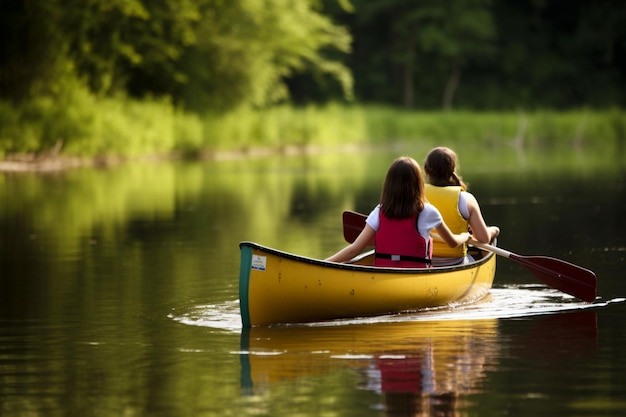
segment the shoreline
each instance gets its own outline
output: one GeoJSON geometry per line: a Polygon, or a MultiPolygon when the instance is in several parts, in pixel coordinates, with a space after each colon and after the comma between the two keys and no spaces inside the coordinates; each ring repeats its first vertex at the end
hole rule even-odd
{"type": "Polygon", "coordinates": [[[133,162],[158,162],[182,160],[199,161],[220,161],[265,157],[277,155],[288,156],[310,154],[317,154],[332,151],[342,153],[360,151],[372,148],[372,145],[354,144],[342,144],[344,145],[330,147],[293,145],[276,148],[265,148],[261,147],[214,151],[202,151],[192,155],[186,155],[179,153],[175,153],[155,155],[147,155],[135,157],[127,157],[111,156],[86,158],[59,156],[14,155],[4,160],[0,160],[0,173],[51,173],[63,171],[70,169],[87,167],[98,168],[105,168],[133,162]]]}
{"type": "Polygon", "coordinates": [[[89,167],[107,167],[117,165],[131,161],[131,158],[89,158],[67,157],[49,157],[37,158],[19,157],[17,158],[0,161],[0,173],[47,173],[58,172],[76,168],[89,167]]]}

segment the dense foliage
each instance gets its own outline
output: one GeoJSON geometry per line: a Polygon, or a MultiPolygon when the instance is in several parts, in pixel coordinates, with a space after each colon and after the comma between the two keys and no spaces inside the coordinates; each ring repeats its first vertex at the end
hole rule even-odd
{"type": "Polygon", "coordinates": [[[347,25],[354,38],[353,52],[348,59],[355,78],[355,95],[359,101],[386,103],[421,108],[449,108],[454,106],[469,109],[561,108],[623,106],[626,102],[626,3],[619,0],[374,0],[353,0],[355,13],[346,13],[338,9],[332,9],[337,21],[347,25]]]}
{"type": "MultiPolygon", "coordinates": [[[[355,101],[359,104],[426,110],[454,109],[520,112],[551,110],[585,111],[590,108],[607,110],[612,121],[626,103],[626,3],[617,0],[227,0],[1,0],[0,5],[0,157],[6,154],[63,150],[73,154],[134,154],[147,152],[196,151],[237,139],[224,137],[215,127],[228,123],[241,124],[241,112],[265,109],[276,104],[319,105],[355,101]]],[[[296,143],[308,142],[314,131],[297,133],[296,143]]],[[[287,143],[294,138],[284,135],[271,142],[287,143]]]]}
{"type": "Polygon", "coordinates": [[[323,101],[351,96],[353,73],[357,100],[421,108],[487,108],[607,106],[625,104],[623,89],[626,78],[626,4],[620,0],[418,0],[326,0],[323,8],[319,0],[67,0],[11,0],[0,3],[0,93],[3,99],[18,102],[42,95],[54,95],[73,78],[85,82],[91,92],[102,95],[124,92],[134,97],[168,96],[177,104],[200,111],[233,109],[244,103],[260,106],[286,99],[289,89],[297,102],[323,101]],[[352,40],[354,52],[349,54],[352,40]]]}
{"type": "Polygon", "coordinates": [[[232,0],[11,0],[0,3],[0,69],[0,89],[2,98],[18,103],[43,95],[54,96],[76,79],[85,84],[93,94],[108,96],[123,92],[137,98],[168,96],[177,104],[198,111],[231,109],[243,104],[265,105],[288,97],[284,79],[299,71],[331,75],[347,95],[351,93],[352,79],[349,70],[339,61],[328,56],[327,51],[349,53],[350,37],[345,29],[332,23],[328,17],[322,14],[317,0],[232,0]]]}

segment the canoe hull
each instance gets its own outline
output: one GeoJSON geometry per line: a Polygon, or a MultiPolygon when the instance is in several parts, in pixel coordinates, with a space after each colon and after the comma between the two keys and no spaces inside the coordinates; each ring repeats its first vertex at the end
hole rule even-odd
{"type": "Polygon", "coordinates": [[[342,318],[371,316],[418,310],[424,308],[444,306],[455,302],[464,303],[478,300],[487,294],[492,285],[495,273],[495,256],[488,254],[476,264],[444,268],[418,269],[378,268],[367,265],[372,262],[372,255],[363,257],[357,264],[338,264],[295,255],[269,248],[250,242],[242,242],[239,287],[240,305],[243,327],[274,324],[321,321],[342,318]]]}

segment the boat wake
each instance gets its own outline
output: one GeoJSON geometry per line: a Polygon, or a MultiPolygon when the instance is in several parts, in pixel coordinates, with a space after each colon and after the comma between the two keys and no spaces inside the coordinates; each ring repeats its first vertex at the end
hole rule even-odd
{"type": "MultiPolygon", "coordinates": [[[[456,320],[471,320],[516,318],[602,308],[614,303],[624,303],[626,298],[616,298],[608,300],[597,299],[594,303],[587,303],[553,289],[537,285],[527,285],[492,288],[487,296],[480,301],[469,304],[454,304],[438,308],[389,315],[343,319],[321,322],[301,324],[281,325],[285,326],[304,326],[313,327],[379,323],[456,320]]],[[[198,305],[185,307],[169,314],[168,318],[185,325],[205,327],[239,333],[242,329],[238,299],[218,304],[198,305]]]]}
{"type": "Polygon", "coordinates": [[[236,332],[240,332],[242,326],[238,300],[234,300],[219,304],[215,304],[188,306],[174,310],[167,316],[175,321],[185,325],[206,327],[236,332]]]}

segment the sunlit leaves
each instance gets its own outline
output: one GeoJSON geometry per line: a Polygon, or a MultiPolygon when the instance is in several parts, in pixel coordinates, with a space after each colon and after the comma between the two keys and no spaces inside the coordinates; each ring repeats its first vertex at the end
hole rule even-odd
{"type": "Polygon", "coordinates": [[[329,74],[337,80],[348,97],[352,93],[352,75],[340,61],[327,57],[327,50],[349,53],[351,38],[346,29],[335,25],[315,7],[317,1],[263,0],[239,0],[227,2],[207,0],[203,8],[203,18],[198,29],[198,45],[190,50],[185,65],[194,75],[183,89],[184,102],[196,108],[207,108],[217,110],[227,110],[243,105],[261,106],[289,98],[284,79],[297,72],[324,73],[329,74]]]}
{"type": "MultiPolygon", "coordinates": [[[[69,76],[83,81],[93,93],[106,96],[124,92],[138,98],[164,96],[172,98],[177,105],[201,111],[223,111],[244,105],[261,106],[289,98],[284,79],[297,72],[325,73],[336,79],[346,96],[351,94],[352,82],[350,71],[337,59],[336,53],[349,53],[351,38],[346,29],[335,25],[322,12],[319,1],[262,0],[49,0],[44,2],[24,0],[24,6],[0,10],[0,23],[8,23],[0,32],[16,46],[1,58],[7,61],[0,81],[6,86],[15,86],[1,94],[6,98],[16,100],[29,99],[42,94],[52,94],[57,85],[62,89],[69,76]],[[32,86],[51,87],[37,90],[32,86]]],[[[349,2],[343,0],[342,5],[349,8],[349,2]]]]}

